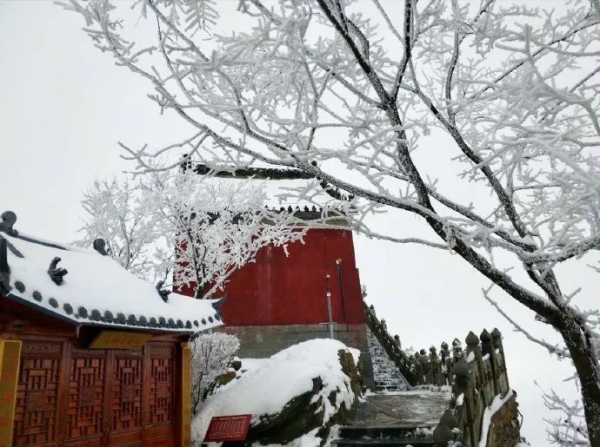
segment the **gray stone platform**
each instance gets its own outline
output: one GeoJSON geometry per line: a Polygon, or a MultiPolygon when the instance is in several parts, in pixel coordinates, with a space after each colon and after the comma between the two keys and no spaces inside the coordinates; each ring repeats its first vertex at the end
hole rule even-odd
{"type": "Polygon", "coordinates": [[[421,389],[392,393],[367,395],[359,405],[356,415],[348,424],[340,429],[339,438],[331,443],[337,447],[352,447],[356,446],[371,447],[429,447],[434,445],[432,437],[433,429],[438,423],[442,414],[448,407],[451,395],[449,387],[443,387],[439,389],[421,389]]]}
{"type": "Polygon", "coordinates": [[[443,412],[448,408],[450,397],[450,392],[447,388],[440,391],[420,390],[405,391],[393,394],[376,394],[366,396],[365,400],[359,404],[356,416],[348,425],[354,428],[415,427],[433,427],[437,425],[443,412]]]}

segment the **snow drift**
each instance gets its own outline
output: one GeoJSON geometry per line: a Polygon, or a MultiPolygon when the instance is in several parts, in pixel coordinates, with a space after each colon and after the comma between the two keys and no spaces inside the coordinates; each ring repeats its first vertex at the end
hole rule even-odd
{"type": "Polygon", "coordinates": [[[236,379],[208,398],[193,422],[192,432],[195,445],[201,445],[212,416],[252,414],[252,421],[247,441],[285,444],[316,429],[317,435],[322,439],[326,438],[331,425],[344,421],[356,406],[361,388],[357,365],[360,351],[346,347],[342,342],[326,339],[317,339],[304,342],[279,352],[268,359],[249,362],[253,368],[246,370],[242,360],[242,372],[236,379]]]}

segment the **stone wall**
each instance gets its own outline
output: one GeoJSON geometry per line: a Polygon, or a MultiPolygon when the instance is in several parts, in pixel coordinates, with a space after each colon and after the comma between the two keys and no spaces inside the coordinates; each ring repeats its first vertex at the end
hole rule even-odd
{"type": "MultiPolygon", "coordinates": [[[[236,335],[240,341],[240,349],[238,356],[242,358],[266,358],[292,345],[305,341],[317,338],[329,338],[328,324],[308,324],[306,325],[254,326],[227,326],[216,329],[221,332],[236,335]]],[[[334,338],[350,347],[359,349],[361,353],[363,382],[368,388],[373,389],[373,369],[367,341],[367,329],[365,324],[334,324],[334,338]]]]}
{"type": "Polygon", "coordinates": [[[520,438],[520,428],[518,406],[515,394],[493,415],[489,429],[487,443],[487,447],[512,447],[516,446],[520,438]]]}

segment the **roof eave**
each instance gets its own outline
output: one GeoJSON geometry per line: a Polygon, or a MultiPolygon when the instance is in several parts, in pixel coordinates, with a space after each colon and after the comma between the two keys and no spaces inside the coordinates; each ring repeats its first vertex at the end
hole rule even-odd
{"type": "Polygon", "coordinates": [[[96,327],[110,329],[137,330],[136,331],[178,335],[176,334],[188,335],[213,329],[225,325],[221,320],[218,324],[202,329],[174,328],[154,327],[147,325],[138,325],[115,323],[111,323],[99,321],[87,320],[73,318],[39,305],[12,293],[2,293],[6,298],[16,302],[41,313],[77,327],[77,326],[96,327]]]}

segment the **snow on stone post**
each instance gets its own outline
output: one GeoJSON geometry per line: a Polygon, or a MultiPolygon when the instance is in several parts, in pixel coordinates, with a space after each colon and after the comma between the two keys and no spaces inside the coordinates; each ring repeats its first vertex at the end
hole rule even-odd
{"type": "Polygon", "coordinates": [[[499,351],[500,357],[501,365],[498,372],[500,382],[501,392],[507,392],[510,388],[508,379],[508,375],[506,373],[506,363],[504,350],[502,340],[502,334],[496,327],[491,334],[494,348],[499,351]]]}
{"type": "Polygon", "coordinates": [[[485,382],[487,377],[486,370],[483,360],[482,355],[479,338],[473,333],[475,332],[470,331],[466,338],[467,350],[467,362],[470,363],[474,361],[476,363],[479,376],[481,381],[485,382]]]}
{"type": "Polygon", "coordinates": [[[488,357],[490,362],[493,387],[494,395],[501,394],[500,385],[498,380],[500,373],[498,370],[497,358],[494,352],[494,348],[491,334],[485,329],[484,329],[480,335],[481,344],[482,348],[482,354],[488,357]]]}
{"type": "Polygon", "coordinates": [[[459,420],[463,421],[462,425],[464,440],[467,445],[474,445],[475,435],[473,431],[474,410],[472,390],[469,386],[470,378],[470,369],[468,364],[462,358],[453,367],[454,382],[453,387],[453,394],[457,402],[457,406],[463,407],[458,410],[463,413],[459,420]]]}
{"type": "Polygon", "coordinates": [[[470,372],[471,376],[472,384],[467,395],[471,395],[472,407],[472,413],[471,424],[474,424],[473,429],[474,435],[473,439],[478,440],[480,435],[480,428],[477,421],[480,421],[487,405],[491,403],[493,397],[490,392],[486,392],[487,384],[487,370],[482,357],[479,336],[478,338],[471,330],[465,339],[467,346],[467,362],[475,365],[476,370],[470,372]]]}

